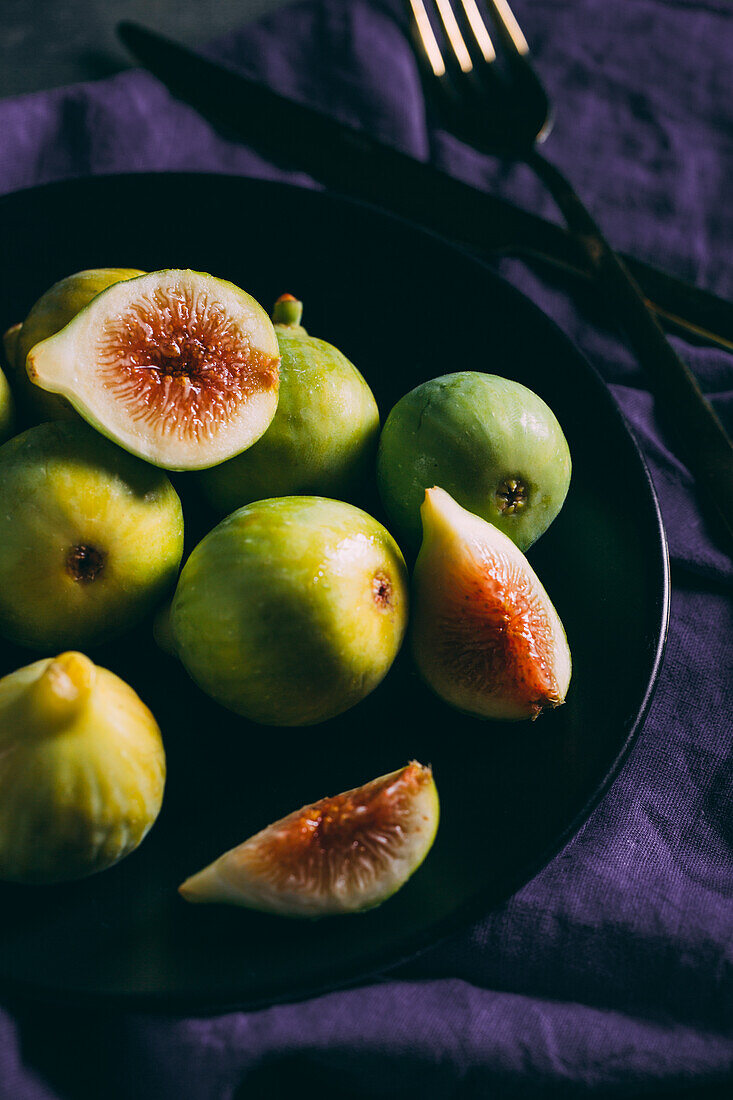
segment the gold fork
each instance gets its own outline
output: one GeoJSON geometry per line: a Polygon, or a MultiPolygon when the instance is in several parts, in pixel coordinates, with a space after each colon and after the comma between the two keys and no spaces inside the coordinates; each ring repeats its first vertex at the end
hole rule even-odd
{"type": "Polygon", "coordinates": [[[547,137],[553,120],[549,99],[531,63],[528,43],[507,0],[486,0],[491,16],[493,36],[476,0],[407,0],[412,14],[424,82],[448,129],[475,148],[527,163],[543,182],[585,251],[597,285],[625,333],[628,342],[653,383],[657,407],[675,440],[677,450],[722,520],[729,548],[733,547],[733,446],[715,411],[703,395],[692,372],[673,349],[626,266],[611,246],[565,176],[539,152],[536,145],[547,137]]]}

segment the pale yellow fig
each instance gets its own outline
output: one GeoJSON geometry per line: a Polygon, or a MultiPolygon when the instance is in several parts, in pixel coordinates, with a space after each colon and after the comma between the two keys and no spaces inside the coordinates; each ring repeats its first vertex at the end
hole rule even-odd
{"type": "Polygon", "coordinates": [[[55,658],[42,659],[0,679],[0,879],[23,883],[51,883],[80,878],[107,868],[132,852],[140,844],[159,814],[164,790],[166,766],[160,731],[154,717],[129,685],[79,652],[66,652],[55,658]]]}

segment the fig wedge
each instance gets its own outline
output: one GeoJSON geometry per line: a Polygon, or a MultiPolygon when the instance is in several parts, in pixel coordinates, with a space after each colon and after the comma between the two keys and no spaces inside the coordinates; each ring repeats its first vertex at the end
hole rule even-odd
{"type": "Polygon", "coordinates": [[[360,912],[376,907],[396,892],[420,866],[434,841],[439,819],[438,797],[431,769],[413,761],[402,769],[380,777],[364,785],[304,807],[279,820],[226,853],[178,888],[187,901],[233,904],[290,917],[312,917],[360,912]]]}
{"type": "Polygon", "coordinates": [[[426,682],[444,701],[478,718],[513,720],[537,717],[543,709],[563,704],[571,677],[571,657],[563,625],[550,599],[523,553],[495,526],[465,510],[442,488],[427,489],[421,511],[424,534],[413,577],[413,616],[411,642],[415,663],[426,682]]]}
{"type": "Polygon", "coordinates": [[[198,469],[214,465],[246,449],[264,433],[275,413],[278,397],[280,353],[272,322],[257,301],[234,284],[189,269],[152,272],[111,286],[98,295],[59,332],[35,345],[26,357],[27,376],[41,388],[64,396],[92,426],[128,451],[154,464],[172,470],[198,469]]]}

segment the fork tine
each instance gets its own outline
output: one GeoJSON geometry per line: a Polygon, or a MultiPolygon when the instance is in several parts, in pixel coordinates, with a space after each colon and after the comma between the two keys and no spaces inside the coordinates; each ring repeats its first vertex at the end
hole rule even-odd
{"type": "Polygon", "coordinates": [[[410,0],[412,30],[426,97],[431,100],[444,126],[452,133],[478,148],[521,154],[546,138],[552,127],[552,112],[547,95],[529,60],[527,42],[509,6],[508,0],[421,0],[410,0]],[[496,53],[487,26],[488,21],[500,48],[496,53]]]}
{"type": "Polygon", "coordinates": [[[506,33],[505,37],[511,42],[518,54],[523,55],[529,54],[529,45],[509,4],[508,0],[487,0],[495,15],[499,25],[503,27],[506,33]]]}
{"type": "Polygon", "coordinates": [[[511,66],[515,68],[515,77],[519,86],[523,87],[525,99],[533,102],[532,112],[537,128],[534,138],[535,144],[542,144],[551,132],[554,122],[554,113],[546,93],[529,59],[530,50],[526,39],[512,11],[508,0],[484,0],[490,10],[491,16],[511,66]]]}
{"type": "Polygon", "coordinates": [[[445,76],[446,68],[443,58],[424,5],[423,0],[409,0],[420,39],[433,72],[436,77],[445,76]]]}
{"type": "Polygon", "coordinates": [[[496,59],[496,53],[489,33],[475,0],[461,0],[464,11],[485,61],[492,62],[496,59]]]}
{"type": "Polygon", "coordinates": [[[449,0],[435,0],[445,31],[462,73],[470,72],[473,68],[469,51],[460,29],[454,12],[449,0]]]}
{"type": "Polygon", "coordinates": [[[418,63],[423,73],[425,93],[436,109],[444,124],[455,133],[465,130],[466,118],[477,120],[483,109],[483,96],[486,85],[491,86],[493,63],[496,55],[488,32],[475,0],[421,0],[409,0],[418,63]]]}
{"type": "Polygon", "coordinates": [[[424,0],[409,0],[419,41],[422,46],[434,75],[438,77],[445,76],[448,68],[458,67],[464,75],[471,73],[479,59],[478,53],[474,52],[477,47],[484,62],[491,63],[496,59],[496,53],[485,20],[478,7],[476,0],[461,0],[460,9],[449,0],[433,0],[434,16],[442,30],[444,47],[448,52],[447,60],[443,55],[424,0]]]}

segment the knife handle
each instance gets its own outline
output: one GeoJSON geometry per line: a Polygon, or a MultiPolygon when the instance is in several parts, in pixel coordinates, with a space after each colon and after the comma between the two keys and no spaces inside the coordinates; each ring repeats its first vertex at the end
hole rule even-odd
{"type": "Polygon", "coordinates": [[[592,217],[560,171],[534,150],[526,160],[549,190],[571,229],[579,238],[596,277],[597,284],[609,301],[632,349],[653,383],[657,407],[681,457],[718,514],[728,538],[728,549],[733,548],[733,445],[716,413],[703,394],[693,374],[668,341],[657,319],[647,307],[641,290],[621,259],[608,243],[592,217]]]}
{"type": "MultiPolygon", "coordinates": [[[[459,180],[302,103],[280,95],[261,84],[137,24],[123,21],[117,29],[121,41],[138,61],[167,85],[168,89],[225,132],[264,151],[276,162],[295,164],[338,192],[372,203],[437,232],[479,254],[501,252],[537,257],[579,277],[593,278],[592,268],[572,232],[459,180]]],[[[685,283],[629,255],[623,259],[646,294],[647,305],[673,330],[695,340],[711,342],[733,351],[733,305],[704,290],[685,283]]]]}

